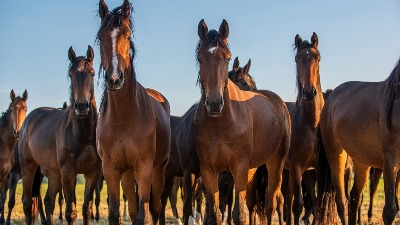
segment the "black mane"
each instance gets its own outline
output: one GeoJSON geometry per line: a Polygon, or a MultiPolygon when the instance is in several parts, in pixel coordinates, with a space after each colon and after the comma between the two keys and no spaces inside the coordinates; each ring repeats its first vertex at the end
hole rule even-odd
{"type": "Polygon", "coordinates": [[[390,75],[385,81],[386,85],[385,92],[386,97],[385,102],[385,114],[386,118],[387,128],[391,128],[391,122],[393,105],[395,100],[399,98],[400,94],[399,84],[400,80],[400,59],[399,59],[395,66],[390,75]]]}

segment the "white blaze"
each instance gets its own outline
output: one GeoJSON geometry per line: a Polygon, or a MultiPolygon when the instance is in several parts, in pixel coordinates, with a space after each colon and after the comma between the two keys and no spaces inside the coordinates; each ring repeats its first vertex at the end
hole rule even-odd
{"type": "Polygon", "coordinates": [[[218,47],[216,46],[211,48],[208,50],[212,55],[216,49],[217,50],[218,47]]]}
{"type": "Polygon", "coordinates": [[[112,76],[111,76],[113,80],[117,80],[118,78],[118,69],[117,71],[118,65],[118,60],[116,48],[117,43],[117,39],[119,31],[119,28],[115,28],[111,33],[112,47],[112,76]]]}

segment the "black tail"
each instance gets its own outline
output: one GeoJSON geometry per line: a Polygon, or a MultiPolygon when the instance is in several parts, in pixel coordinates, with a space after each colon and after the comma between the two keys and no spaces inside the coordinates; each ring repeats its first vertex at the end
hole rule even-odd
{"type": "Polygon", "coordinates": [[[266,221],[266,202],[268,182],[268,172],[265,164],[259,167],[258,167],[254,176],[256,188],[256,212],[259,217],[260,222],[261,221],[266,221]]]}
{"type": "Polygon", "coordinates": [[[332,180],[331,171],[322,140],[320,130],[318,130],[318,142],[319,156],[317,169],[318,177],[318,193],[317,202],[314,211],[314,216],[313,225],[330,224],[337,224],[337,211],[335,199],[336,195],[333,184],[332,180]]]}

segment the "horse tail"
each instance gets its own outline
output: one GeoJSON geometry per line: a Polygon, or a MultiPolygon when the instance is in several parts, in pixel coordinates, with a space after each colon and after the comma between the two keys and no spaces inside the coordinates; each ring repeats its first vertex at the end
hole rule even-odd
{"type": "Polygon", "coordinates": [[[319,153],[317,169],[318,183],[318,192],[317,201],[316,205],[314,209],[314,220],[313,224],[318,224],[316,225],[325,224],[337,224],[337,211],[335,199],[336,195],[333,184],[332,179],[330,166],[326,154],[324,144],[323,144],[320,130],[318,127],[317,137],[318,135],[318,147],[319,153]]]}
{"type": "Polygon", "coordinates": [[[256,171],[254,175],[255,182],[255,194],[256,212],[259,217],[260,222],[261,221],[266,221],[266,202],[268,182],[268,172],[266,168],[265,164],[256,169],[256,171]]]}
{"type": "Polygon", "coordinates": [[[40,210],[43,208],[42,205],[40,192],[40,188],[43,176],[42,175],[39,166],[36,170],[32,187],[32,191],[33,205],[32,207],[33,215],[37,215],[38,210],[40,210]]]}

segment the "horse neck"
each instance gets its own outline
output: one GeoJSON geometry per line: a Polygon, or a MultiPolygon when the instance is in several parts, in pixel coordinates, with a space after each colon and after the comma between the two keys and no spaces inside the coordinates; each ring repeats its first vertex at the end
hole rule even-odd
{"type": "Polygon", "coordinates": [[[1,137],[0,144],[3,146],[0,146],[1,149],[0,150],[2,153],[0,154],[11,153],[14,148],[15,144],[16,144],[17,140],[13,135],[13,126],[11,120],[11,113],[9,110],[6,112],[7,120],[8,120],[7,123],[4,123],[0,122],[0,139],[1,137]],[[6,152],[4,152],[4,150],[9,150],[6,152]]]}
{"type": "Polygon", "coordinates": [[[320,116],[322,109],[324,105],[324,101],[321,88],[320,89],[320,85],[317,89],[317,94],[315,97],[314,101],[304,101],[300,95],[300,92],[297,98],[296,105],[296,112],[295,117],[299,117],[300,118],[295,118],[299,123],[305,126],[311,127],[312,129],[316,129],[318,125],[320,120],[320,116]]]}

